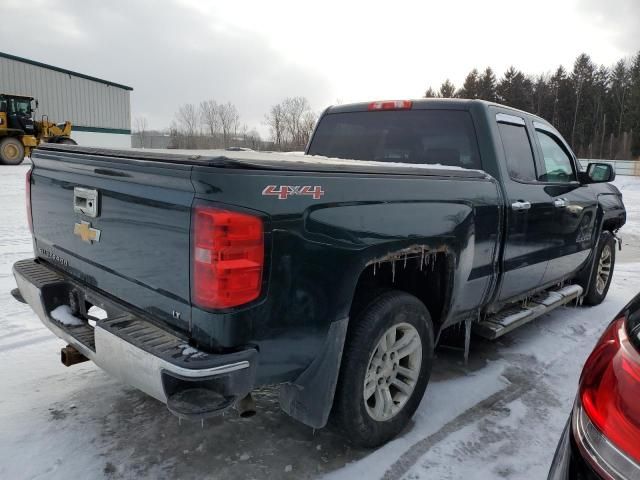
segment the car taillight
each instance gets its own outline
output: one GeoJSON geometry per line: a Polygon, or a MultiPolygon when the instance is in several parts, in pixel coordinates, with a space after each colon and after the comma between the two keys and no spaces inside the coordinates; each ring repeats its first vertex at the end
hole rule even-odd
{"type": "Polygon", "coordinates": [[[368,105],[368,111],[383,110],[403,110],[412,108],[412,101],[406,100],[389,100],[387,101],[379,101],[373,102],[368,105]]]}
{"type": "Polygon", "coordinates": [[[193,211],[192,232],[193,230],[192,273],[193,278],[192,295],[193,302],[199,306],[212,309],[224,309],[244,304],[256,299],[261,293],[264,258],[264,234],[263,221],[259,217],[243,213],[224,210],[207,206],[197,205],[193,211]]]}
{"type": "Polygon", "coordinates": [[[608,327],[585,364],[580,382],[579,396],[574,415],[574,433],[579,446],[596,469],[606,478],[640,478],[640,355],[628,337],[625,317],[621,316],[608,327]]]}
{"type": "Polygon", "coordinates": [[[31,201],[31,184],[32,170],[31,168],[26,173],[25,192],[26,208],[26,212],[28,221],[29,231],[33,234],[32,214],[31,201]]]}

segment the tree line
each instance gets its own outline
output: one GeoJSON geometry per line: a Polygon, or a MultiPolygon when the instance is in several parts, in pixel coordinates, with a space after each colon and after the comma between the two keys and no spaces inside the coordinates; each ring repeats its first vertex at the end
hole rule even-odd
{"type": "MultiPolygon", "coordinates": [[[[270,139],[264,141],[256,129],[250,129],[242,121],[237,107],[230,102],[220,104],[213,99],[203,101],[198,104],[188,103],[181,105],[175,114],[169,130],[167,148],[190,149],[204,149],[238,147],[250,148],[256,150],[304,150],[317,120],[317,115],[311,108],[309,101],[304,97],[290,97],[271,107],[264,117],[263,123],[269,129],[270,139]]],[[[151,138],[159,133],[149,131],[145,117],[135,117],[133,132],[136,142],[140,146],[152,146],[151,138]]]]}
{"type": "MultiPolygon", "coordinates": [[[[430,87],[425,92],[425,97],[482,99],[507,105],[539,115],[552,123],[569,142],[578,156],[584,158],[628,159],[640,157],[640,51],[633,58],[620,60],[611,67],[599,66],[585,53],[577,57],[570,71],[561,66],[549,73],[534,75],[526,74],[512,66],[498,79],[490,66],[481,71],[474,68],[466,77],[461,87],[457,88],[449,79],[445,80],[437,91],[430,87]]],[[[217,148],[240,147],[275,150],[302,150],[308,141],[318,117],[305,97],[290,97],[271,107],[264,117],[263,123],[269,130],[269,139],[263,139],[255,128],[250,130],[242,121],[237,107],[230,102],[219,103],[212,99],[195,104],[188,103],[179,107],[169,130],[168,148],[217,148]]],[[[134,134],[142,145],[146,144],[144,136],[148,135],[146,119],[139,117],[134,120],[134,134]]]]}
{"type": "Polygon", "coordinates": [[[175,114],[169,130],[170,139],[169,148],[194,149],[228,148],[232,146],[256,149],[261,149],[263,143],[258,132],[254,129],[249,130],[246,124],[241,123],[239,111],[235,105],[230,102],[224,103],[218,103],[212,99],[202,101],[198,104],[188,103],[181,105],[175,114]]]}
{"type": "Polygon", "coordinates": [[[490,66],[481,71],[474,68],[466,77],[463,84],[459,89],[447,78],[436,92],[431,86],[425,92],[425,97],[482,99],[500,103],[536,114],[551,122],[571,145],[578,156],[584,158],[628,159],[640,157],[640,51],[631,60],[621,59],[610,68],[596,65],[588,55],[583,53],[577,57],[570,72],[560,65],[553,73],[528,75],[512,66],[498,80],[490,66]]]}

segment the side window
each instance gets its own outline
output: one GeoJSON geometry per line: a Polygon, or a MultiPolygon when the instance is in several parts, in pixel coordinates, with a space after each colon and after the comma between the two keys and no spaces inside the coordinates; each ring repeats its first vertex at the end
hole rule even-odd
{"type": "Polygon", "coordinates": [[[558,142],[556,138],[547,132],[540,130],[535,131],[541,146],[544,162],[544,167],[545,171],[541,172],[538,178],[540,181],[558,183],[565,183],[577,180],[572,165],[571,158],[558,142]]]}
{"type": "Polygon", "coordinates": [[[533,153],[530,141],[525,126],[502,123],[498,123],[499,128],[505,152],[509,174],[512,179],[518,181],[536,181],[536,176],[535,165],[533,153]]]}

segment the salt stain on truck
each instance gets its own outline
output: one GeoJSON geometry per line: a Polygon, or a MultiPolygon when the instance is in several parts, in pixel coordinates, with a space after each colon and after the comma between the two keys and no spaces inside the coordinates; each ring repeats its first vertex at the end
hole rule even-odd
{"type": "Polygon", "coordinates": [[[68,365],[88,358],[114,376],[160,400],[180,417],[198,419],[223,412],[235,404],[244,412],[252,409],[250,392],[261,385],[280,384],[280,404],[289,415],[314,428],[324,427],[329,418],[357,445],[377,446],[394,437],[406,426],[423,396],[432,369],[434,348],[447,328],[463,325],[467,353],[472,331],[493,339],[569,301],[599,304],[607,293],[615,261],[616,231],[626,222],[621,193],[607,182],[615,176],[609,165],[593,164],[583,173],[568,145],[549,123],[533,115],[484,101],[429,100],[362,103],[330,107],[323,113],[304,156],[246,151],[184,151],[110,150],[47,144],[35,151],[27,178],[27,201],[36,257],[15,263],[16,297],[29,303],[49,330],[69,343],[62,355],[68,365]],[[57,320],[60,307],[77,322],[57,320]],[[98,307],[107,313],[97,318],[91,313],[98,307]]]}

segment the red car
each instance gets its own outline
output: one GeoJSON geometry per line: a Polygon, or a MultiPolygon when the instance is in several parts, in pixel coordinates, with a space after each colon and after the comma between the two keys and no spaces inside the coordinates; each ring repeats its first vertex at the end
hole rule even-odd
{"type": "Polygon", "coordinates": [[[579,390],[571,416],[560,440],[549,474],[549,480],[570,479],[574,480],[611,479],[640,480],[640,293],[631,301],[609,325],[586,362],[580,380],[579,390]]]}

